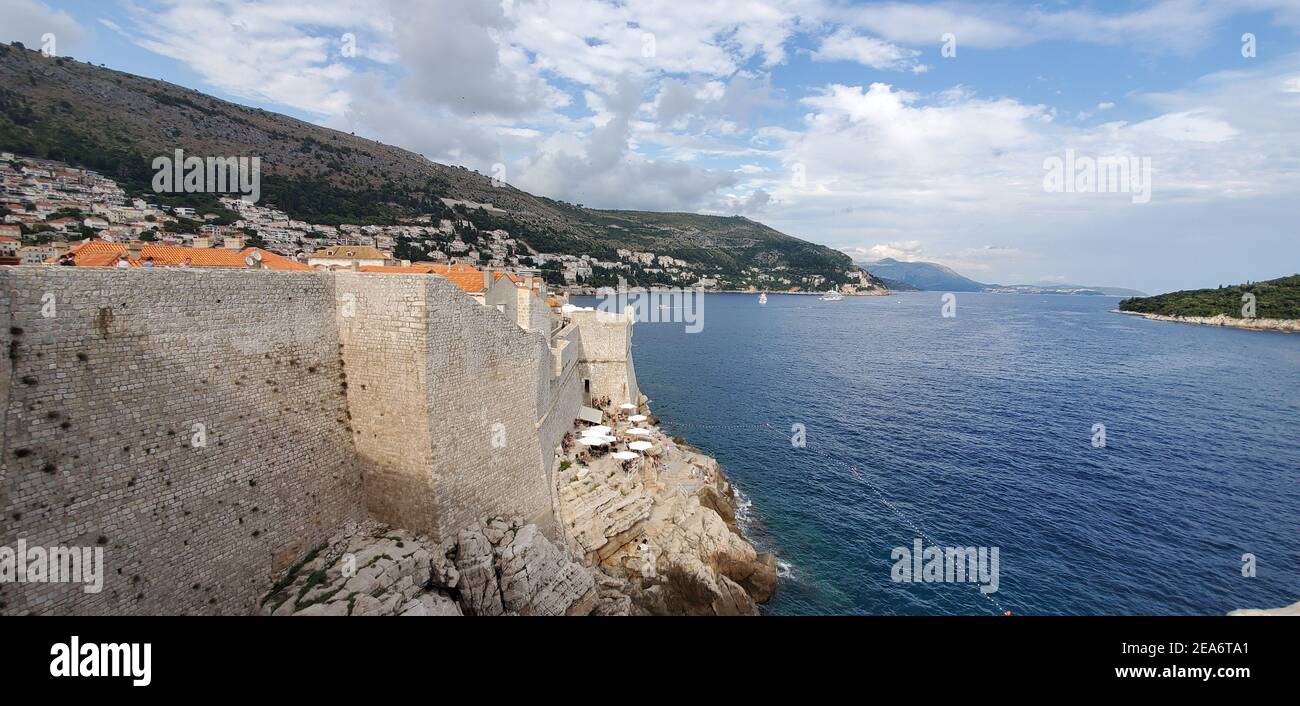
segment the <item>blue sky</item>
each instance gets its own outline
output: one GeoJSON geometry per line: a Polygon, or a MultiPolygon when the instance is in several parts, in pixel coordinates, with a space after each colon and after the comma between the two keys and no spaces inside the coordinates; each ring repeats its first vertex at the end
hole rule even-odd
{"type": "Polygon", "coordinates": [[[342,0],[243,2],[235,0],[59,2],[0,0],[6,20],[0,38],[39,47],[44,33],[54,34],[58,53],[157,78],[411,149],[436,160],[498,174],[522,189],[591,206],[740,214],[864,259],[885,257],[939,261],[983,282],[1056,282],[1125,286],[1155,291],[1275,277],[1300,270],[1295,204],[1300,203],[1300,3],[1295,0],[1161,0],[1137,2],[1011,2],[865,3],[830,0],[624,0],[342,0]],[[1062,193],[1043,186],[1048,164],[1068,151],[1080,157],[1147,160],[1151,171],[1148,199],[1120,193],[1062,193]],[[1253,57],[1242,54],[1246,33],[1255,36],[1253,57]]]}

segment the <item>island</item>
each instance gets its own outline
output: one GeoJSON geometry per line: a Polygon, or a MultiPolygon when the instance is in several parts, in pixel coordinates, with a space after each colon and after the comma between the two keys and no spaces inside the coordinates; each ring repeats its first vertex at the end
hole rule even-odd
{"type": "Polygon", "coordinates": [[[1292,333],[1300,332],[1300,274],[1270,280],[1204,289],[1178,291],[1150,297],[1134,297],[1121,300],[1118,312],[1140,315],[1149,319],[1292,333]]]}

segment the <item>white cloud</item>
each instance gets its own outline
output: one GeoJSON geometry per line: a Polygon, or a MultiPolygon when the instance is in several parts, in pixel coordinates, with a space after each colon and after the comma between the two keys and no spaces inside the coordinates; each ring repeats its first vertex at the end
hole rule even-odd
{"type": "Polygon", "coordinates": [[[33,0],[6,0],[3,10],[3,20],[0,24],[0,40],[6,43],[16,41],[23,43],[27,48],[37,50],[42,49],[43,37],[48,34],[54,35],[56,53],[60,56],[68,56],[82,45],[85,33],[81,26],[65,11],[52,9],[44,3],[33,0]]]}
{"type": "Polygon", "coordinates": [[[393,33],[397,53],[407,72],[398,89],[406,96],[445,108],[458,115],[522,116],[532,114],[547,107],[558,107],[567,102],[566,96],[548,84],[521,49],[500,39],[514,30],[514,23],[506,16],[501,5],[480,0],[390,0],[389,8],[394,18],[400,18],[393,33]]]}
{"type": "MultiPolygon", "coordinates": [[[[945,59],[928,68],[920,57],[938,50],[943,32],[956,34],[959,52],[1070,41],[1154,53],[1191,51],[1217,38],[1234,8],[1207,0],[1159,0],[1121,11],[958,2],[850,4],[824,0],[726,0],[690,4],[674,0],[435,0],[195,1],[158,0],[128,7],[121,31],[141,46],[181,62],[208,84],[236,97],[290,107],[326,124],[480,170],[506,162],[511,183],[536,193],[594,206],[756,213],[785,232],[882,256],[924,257],[997,275],[1013,262],[1022,267],[1063,230],[1133,213],[1130,199],[1043,193],[1042,160],[1073,148],[1078,154],[1150,157],[1154,172],[1154,204],[1214,204],[1233,199],[1292,195],[1300,190],[1300,57],[1270,57],[1162,93],[1107,91],[1064,108],[1016,95],[1048,96],[1065,86],[1044,85],[1027,94],[991,93],[940,83],[945,59]],[[774,82],[790,52],[811,42],[813,61],[845,61],[895,73],[892,84],[853,85],[854,72],[835,73],[840,83],[774,82]],[[356,34],[359,57],[341,57],[338,37],[356,34]],[[807,183],[797,187],[789,177],[797,164],[807,183]],[[1124,113],[1108,99],[1123,95],[1124,113]],[[1110,122],[1086,124],[1103,112],[1110,122]]],[[[1242,0],[1255,13],[1300,28],[1300,12],[1282,0],[1242,0]]],[[[33,0],[15,0],[10,6],[52,12],[33,0]]]]}
{"type": "Polygon", "coordinates": [[[943,34],[950,33],[956,37],[959,47],[994,48],[1018,45],[1034,41],[1033,35],[1018,27],[1013,13],[1002,7],[994,7],[992,11],[983,6],[969,6],[946,3],[927,5],[916,5],[899,3],[885,3],[837,9],[831,12],[832,17],[869,31],[890,41],[914,45],[929,45],[938,48],[943,34]]]}
{"type": "Polygon", "coordinates": [[[850,61],[881,70],[915,70],[919,67],[916,58],[920,55],[919,51],[903,48],[873,37],[858,35],[846,28],[842,28],[823,38],[812,58],[816,61],[828,62],[833,61],[850,61]]]}
{"type": "Polygon", "coordinates": [[[903,261],[915,261],[923,259],[921,242],[917,240],[909,240],[875,244],[865,247],[846,247],[841,250],[847,254],[856,262],[867,262],[890,258],[903,261]]]}
{"type": "Polygon", "coordinates": [[[1162,115],[1152,119],[1135,124],[1127,128],[1130,137],[1210,143],[1217,143],[1229,140],[1238,135],[1238,131],[1225,121],[1211,116],[1204,111],[1185,111],[1162,115]]]}
{"type": "Polygon", "coordinates": [[[323,116],[340,115],[348,109],[349,95],[339,86],[355,74],[352,62],[343,56],[343,32],[353,32],[360,48],[386,29],[385,15],[373,12],[371,3],[354,0],[321,0],[307,4],[284,0],[255,4],[226,0],[197,3],[174,1],[125,5],[131,24],[123,30],[128,38],[149,51],[175,59],[200,75],[205,82],[235,96],[255,101],[273,103],[323,116]],[[203,37],[201,49],[195,43],[195,36],[203,37]],[[320,28],[330,28],[329,34],[319,33],[320,28]]]}

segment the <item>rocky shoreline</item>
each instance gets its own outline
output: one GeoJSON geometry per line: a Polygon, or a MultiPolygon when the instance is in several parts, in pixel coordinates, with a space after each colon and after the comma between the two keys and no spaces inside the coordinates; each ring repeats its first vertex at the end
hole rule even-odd
{"type": "Polygon", "coordinates": [[[1229,616],[1300,616],[1300,602],[1288,606],[1272,609],[1260,609],[1256,608],[1235,610],[1228,613],[1229,616]]]}
{"type": "MultiPolygon", "coordinates": [[[[576,433],[557,449],[553,465],[557,526],[554,539],[518,518],[486,517],[439,543],[375,522],[346,525],[287,572],[263,599],[260,612],[265,615],[359,615],[443,616],[460,615],[758,615],[758,605],[771,597],[778,581],[775,555],[757,552],[736,527],[735,490],[714,459],[660,431],[653,416],[639,427],[647,432],[631,436],[623,413],[605,410],[612,432],[653,443],[644,457],[625,463],[572,442],[576,433]]],[[[649,414],[644,396],[638,411],[649,414]]]]}
{"type": "Polygon", "coordinates": [[[1238,318],[1220,314],[1212,317],[1196,317],[1176,316],[1115,310],[1117,313],[1139,316],[1151,320],[1237,328],[1250,330],[1300,333],[1300,320],[1286,319],[1238,318]]]}
{"type": "Polygon", "coordinates": [[[681,441],[666,437],[650,419],[648,438],[655,446],[628,471],[610,457],[584,458],[583,452],[564,452],[557,465],[558,515],[569,550],[605,575],[628,584],[635,611],[651,614],[717,615],[757,615],[757,605],[767,601],[775,590],[777,578],[776,557],[755,551],[736,525],[735,490],[715,460],[681,441]]]}

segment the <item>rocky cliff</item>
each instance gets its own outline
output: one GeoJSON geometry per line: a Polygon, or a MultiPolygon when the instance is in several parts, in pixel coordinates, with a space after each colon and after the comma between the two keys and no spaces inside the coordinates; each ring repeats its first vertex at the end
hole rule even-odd
{"type": "MultiPolygon", "coordinates": [[[[1250,330],[1300,333],[1300,320],[1288,319],[1246,318],[1232,317],[1222,314],[1208,317],[1198,316],[1174,316],[1146,313],[1136,313],[1145,318],[1152,320],[1238,328],[1250,330]]],[[[1135,313],[1137,312],[1120,312],[1124,313],[1135,313]]]]}
{"type": "MultiPolygon", "coordinates": [[[[484,518],[437,545],[406,530],[372,522],[347,525],[288,572],[262,602],[263,615],[757,615],[757,605],[771,597],[777,582],[775,556],[757,552],[741,534],[735,519],[734,490],[714,459],[664,436],[653,424],[635,438],[650,440],[654,447],[643,457],[625,465],[608,454],[593,456],[576,444],[557,449],[554,471],[560,537],[554,542],[533,525],[516,518],[484,518]]],[[[615,434],[634,428],[615,413],[610,418],[615,434]]]]}

